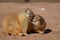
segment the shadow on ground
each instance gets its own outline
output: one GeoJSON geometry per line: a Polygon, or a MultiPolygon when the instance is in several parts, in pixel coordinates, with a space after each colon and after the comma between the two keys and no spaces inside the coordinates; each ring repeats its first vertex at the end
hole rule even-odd
{"type": "Polygon", "coordinates": [[[53,31],[50,29],[46,29],[44,33],[44,34],[48,34],[49,33],[53,31]]]}

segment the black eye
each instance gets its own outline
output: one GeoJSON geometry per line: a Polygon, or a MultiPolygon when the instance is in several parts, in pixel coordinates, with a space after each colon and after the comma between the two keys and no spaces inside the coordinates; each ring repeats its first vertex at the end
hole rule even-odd
{"type": "Polygon", "coordinates": [[[24,11],[27,12],[27,10],[24,11]]]}

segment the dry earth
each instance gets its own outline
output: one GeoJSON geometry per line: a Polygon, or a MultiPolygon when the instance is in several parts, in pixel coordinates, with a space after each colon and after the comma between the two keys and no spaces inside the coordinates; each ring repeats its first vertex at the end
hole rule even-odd
{"type": "Polygon", "coordinates": [[[0,40],[60,40],[60,3],[40,3],[42,2],[38,3],[22,3],[24,4],[20,3],[13,3],[9,2],[11,3],[0,3],[0,40]],[[40,15],[45,19],[46,23],[46,29],[48,29],[52,32],[49,32],[43,35],[37,34],[31,34],[24,37],[20,36],[11,36],[3,34],[2,35],[1,29],[2,25],[1,27],[1,23],[3,16],[4,16],[10,13],[17,12],[18,12],[22,9],[24,8],[28,8],[32,9],[35,14],[39,14],[40,15]],[[41,8],[45,8],[44,12],[43,10],[42,12],[41,8]]]}

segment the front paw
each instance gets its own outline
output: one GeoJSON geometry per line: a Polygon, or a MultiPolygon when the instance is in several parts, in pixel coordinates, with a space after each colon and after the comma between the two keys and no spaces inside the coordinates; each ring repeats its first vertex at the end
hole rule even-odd
{"type": "Polygon", "coordinates": [[[22,36],[26,36],[28,34],[26,33],[21,33],[18,35],[22,36]]]}
{"type": "Polygon", "coordinates": [[[43,35],[45,33],[42,31],[38,31],[39,34],[43,35]]]}

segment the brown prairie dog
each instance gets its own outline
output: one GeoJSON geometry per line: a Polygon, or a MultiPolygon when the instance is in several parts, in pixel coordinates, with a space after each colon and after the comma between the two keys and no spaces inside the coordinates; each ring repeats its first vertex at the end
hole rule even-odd
{"type": "Polygon", "coordinates": [[[28,25],[28,23],[32,20],[33,16],[33,12],[28,8],[22,10],[18,13],[11,14],[9,15],[4,17],[4,19],[2,21],[2,31],[7,34],[10,33],[8,34],[15,35],[26,35],[28,33],[26,33],[28,25]]]}
{"type": "Polygon", "coordinates": [[[37,33],[43,34],[45,30],[46,24],[44,18],[43,20],[43,16],[42,18],[41,16],[37,14],[38,15],[34,15],[36,16],[34,17],[32,22],[33,26],[33,30],[31,31],[39,32],[37,33]]]}

